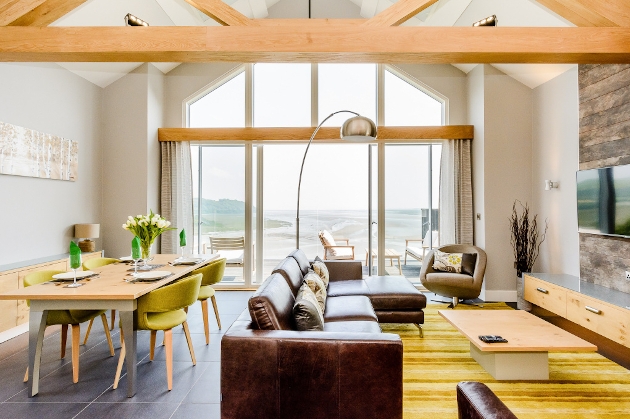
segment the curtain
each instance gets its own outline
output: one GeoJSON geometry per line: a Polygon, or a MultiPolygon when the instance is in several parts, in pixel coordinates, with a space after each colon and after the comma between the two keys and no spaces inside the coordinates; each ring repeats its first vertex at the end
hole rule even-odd
{"type": "Polygon", "coordinates": [[[193,241],[193,211],[192,188],[192,176],[190,146],[189,142],[161,142],[161,215],[167,220],[171,222],[171,226],[176,228],[161,234],[161,253],[179,254],[179,232],[184,228],[187,236],[187,249],[192,251],[193,241]]]}
{"type": "Polygon", "coordinates": [[[440,211],[439,225],[440,235],[440,244],[473,244],[473,215],[471,169],[471,146],[472,140],[468,139],[443,140],[441,160],[440,179],[440,197],[439,201],[440,211]]]}

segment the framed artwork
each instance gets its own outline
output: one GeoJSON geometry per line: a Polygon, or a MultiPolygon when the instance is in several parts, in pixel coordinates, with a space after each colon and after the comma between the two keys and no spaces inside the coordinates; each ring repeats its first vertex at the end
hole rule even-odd
{"type": "Polygon", "coordinates": [[[0,121],[0,174],[23,176],[71,181],[76,181],[78,168],[78,145],[76,141],[6,123],[0,121]]]}

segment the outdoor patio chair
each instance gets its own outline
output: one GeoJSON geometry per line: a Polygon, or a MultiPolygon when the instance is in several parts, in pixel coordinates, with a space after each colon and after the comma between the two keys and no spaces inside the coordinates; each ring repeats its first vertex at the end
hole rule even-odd
{"type": "Polygon", "coordinates": [[[324,259],[335,260],[354,260],[354,246],[349,244],[349,239],[336,239],[347,243],[344,245],[337,244],[331,233],[326,230],[323,230],[317,233],[324,248],[324,259]]]}
{"type": "Polygon", "coordinates": [[[429,248],[429,236],[431,233],[433,243],[432,247],[434,248],[439,245],[439,235],[438,231],[433,231],[427,230],[423,239],[405,239],[406,244],[404,263],[406,266],[407,262],[407,255],[421,262],[425,259],[426,252],[429,248]],[[409,246],[410,242],[421,242],[421,247],[413,246],[409,246]]]}

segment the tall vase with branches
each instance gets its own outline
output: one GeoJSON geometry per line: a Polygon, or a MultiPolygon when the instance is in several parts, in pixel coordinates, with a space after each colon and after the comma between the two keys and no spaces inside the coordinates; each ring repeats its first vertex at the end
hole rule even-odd
{"type": "Polygon", "coordinates": [[[537,215],[531,216],[528,204],[523,204],[520,200],[515,200],[511,217],[510,216],[511,243],[514,253],[514,263],[517,273],[517,307],[520,309],[530,310],[532,305],[525,301],[523,297],[523,281],[522,276],[523,272],[530,272],[539,254],[541,244],[545,241],[548,225],[548,223],[546,219],[544,230],[540,235],[538,226],[537,215]]]}

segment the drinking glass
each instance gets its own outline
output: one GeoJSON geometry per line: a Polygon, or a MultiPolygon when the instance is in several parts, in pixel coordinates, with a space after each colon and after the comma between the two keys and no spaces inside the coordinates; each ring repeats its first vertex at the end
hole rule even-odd
{"type": "Polygon", "coordinates": [[[69,261],[70,263],[70,267],[73,271],[74,273],[74,280],[72,284],[67,285],[68,288],[74,288],[84,285],[76,282],[76,272],[81,266],[82,265],[81,254],[77,254],[79,255],[70,255],[69,261]]]}

